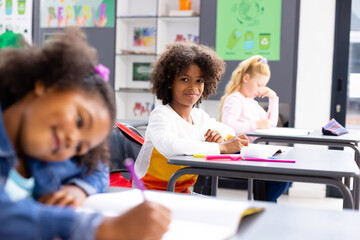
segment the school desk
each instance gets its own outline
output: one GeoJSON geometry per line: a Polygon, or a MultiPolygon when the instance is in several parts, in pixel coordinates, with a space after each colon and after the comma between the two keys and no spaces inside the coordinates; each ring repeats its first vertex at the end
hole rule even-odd
{"type": "Polygon", "coordinates": [[[359,212],[346,209],[342,211],[286,205],[282,204],[268,203],[257,201],[253,201],[253,206],[261,206],[265,208],[263,212],[244,218],[240,224],[237,234],[229,239],[230,240],[303,240],[315,239],[316,240],[338,240],[342,239],[351,240],[357,240],[360,236],[360,216],[359,212]]]}
{"type": "MultiPolygon", "coordinates": [[[[234,203],[240,203],[248,204],[254,207],[259,207],[264,208],[264,211],[244,218],[241,222],[236,233],[230,240],[298,240],[310,239],[325,240],[337,240],[341,239],[352,240],[358,240],[360,235],[360,216],[359,212],[345,209],[344,211],[304,207],[282,204],[278,204],[260,201],[256,201],[248,202],[249,201],[228,200],[220,198],[215,198],[219,201],[223,201],[225,205],[230,201],[234,203]]],[[[96,204],[97,208],[110,208],[110,205],[119,202],[115,199],[108,204],[104,204],[99,198],[99,202],[96,204]]],[[[133,190],[134,189],[111,187],[106,191],[113,193],[133,190]]],[[[208,211],[204,211],[203,214],[214,217],[213,208],[212,208],[208,211]]],[[[214,197],[197,197],[203,199],[205,203],[214,197]]],[[[164,195],[176,195],[171,193],[152,191],[164,195]]],[[[123,207],[124,203],[120,203],[115,207],[123,207]]],[[[195,238],[194,234],[192,238],[187,239],[205,239],[203,238],[195,238]]],[[[168,199],[166,197],[160,199],[164,201],[168,199]]],[[[133,205],[133,201],[127,198],[133,205]]],[[[180,194],[187,196],[189,194],[180,194]]],[[[140,194],[137,195],[141,198],[140,194]]]]}
{"type": "MultiPolygon", "coordinates": [[[[312,130],[308,135],[304,135],[290,134],[295,131],[301,130],[294,128],[273,128],[267,133],[256,131],[247,134],[247,136],[254,137],[258,137],[253,143],[265,142],[278,143],[297,144],[301,144],[322,145],[333,147],[348,147],[353,149],[355,154],[354,155],[355,161],[360,168],[360,151],[358,146],[360,141],[360,132],[355,130],[348,129],[349,133],[339,136],[331,136],[322,134],[321,130],[312,130]],[[279,129],[279,133],[275,132],[279,129]]],[[[360,184],[357,180],[353,183],[354,185],[354,189],[360,189],[360,184]]],[[[355,197],[355,205],[356,209],[359,209],[359,205],[360,199],[355,197]]],[[[348,178],[345,178],[345,183],[348,187],[350,183],[348,178]]]]}
{"type": "Polygon", "coordinates": [[[178,155],[168,159],[168,164],[180,165],[185,166],[174,173],[168,182],[167,191],[173,191],[177,179],[181,176],[187,174],[193,174],[213,176],[212,187],[213,195],[217,195],[216,194],[218,176],[238,178],[255,179],[281,181],[303,182],[327,184],[337,187],[344,197],[343,208],[354,208],[354,199],[359,197],[359,188],[354,188],[354,198],[353,198],[350,190],[348,186],[338,179],[345,177],[358,179],[360,174],[359,169],[349,152],[324,149],[308,149],[296,147],[284,152],[276,156],[280,159],[295,160],[295,163],[260,162],[244,161],[204,160],[206,159],[192,156],[178,155]]]}

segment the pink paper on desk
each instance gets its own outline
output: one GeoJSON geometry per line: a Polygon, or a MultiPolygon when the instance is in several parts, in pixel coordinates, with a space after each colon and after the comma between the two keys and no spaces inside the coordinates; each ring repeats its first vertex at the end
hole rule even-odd
{"type": "Polygon", "coordinates": [[[291,160],[277,159],[263,159],[249,158],[245,158],[247,159],[243,159],[241,160],[248,161],[252,161],[267,162],[276,162],[289,163],[293,163],[297,162],[295,160],[291,160]]]}
{"type": "Polygon", "coordinates": [[[218,155],[206,155],[205,158],[207,160],[218,160],[222,159],[223,161],[223,159],[227,160],[236,161],[240,160],[243,158],[238,154],[232,154],[234,155],[228,154],[222,154],[218,155]]]}
{"type": "Polygon", "coordinates": [[[270,162],[276,162],[291,163],[295,163],[295,160],[274,159],[269,159],[251,158],[243,158],[238,154],[222,154],[218,155],[206,155],[205,158],[207,160],[227,160],[236,161],[240,160],[249,161],[270,162]]]}

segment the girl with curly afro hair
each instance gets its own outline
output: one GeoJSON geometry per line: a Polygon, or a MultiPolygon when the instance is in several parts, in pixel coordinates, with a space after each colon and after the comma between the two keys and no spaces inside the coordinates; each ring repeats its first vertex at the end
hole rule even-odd
{"type": "Polygon", "coordinates": [[[115,101],[113,89],[105,81],[109,73],[106,67],[97,63],[97,51],[87,44],[86,37],[79,28],[69,28],[63,33],[54,34],[45,44],[43,48],[29,47],[22,49],[4,49],[0,51],[0,225],[0,239],[127,239],[160,239],[170,223],[170,211],[161,205],[148,201],[117,217],[107,217],[100,213],[78,212],[72,208],[80,205],[87,195],[102,191],[108,186],[109,180],[108,166],[104,163],[109,155],[106,146],[106,140],[113,126],[115,118],[115,101]]]}
{"type": "MultiPolygon", "coordinates": [[[[155,62],[151,78],[152,90],[158,99],[162,101],[162,105],[156,107],[151,113],[145,136],[145,141],[135,163],[136,170],[148,189],[166,190],[168,181],[174,172],[182,167],[168,164],[167,159],[174,155],[189,154],[214,154],[239,152],[243,145],[249,144],[246,136],[233,137],[226,141],[227,136],[235,136],[234,132],[230,127],[215,120],[202,110],[195,107],[201,102],[202,98],[207,98],[210,94],[214,94],[225,68],[225,62],[209,47],[201,45],[183,42],[168,44],[165,50],[155,62]]],[[[189,193],[189,189],[196,181],[197,175],[186,175],[178,179],[174,191],[189,193]]]]}

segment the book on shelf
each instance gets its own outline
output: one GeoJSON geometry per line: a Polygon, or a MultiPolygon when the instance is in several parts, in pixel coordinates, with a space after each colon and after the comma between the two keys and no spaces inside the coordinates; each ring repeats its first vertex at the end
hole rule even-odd
{"type": "MultiPolygon", "coordinates": [[[[264,208],[252,207],[250,202],[223,200],[211,197],[201,197],[184,194],[153,191],[144,191],[147,200],[157,202],[165,206],[171,210],[172,220],[170,224],[168,232],[164,234],[162,240],[191,239],[202,239],[213,240],[228,239],[237,233],[240,222],[244,217],[264,210],[264,208]]],[[[95,194],[87,198],[83,206],[79,211],[100,211],[107,215],[115,216],[121,214],[142,203],[143,197],[139,189],[135,189],[112,193],[95,194]]]]}

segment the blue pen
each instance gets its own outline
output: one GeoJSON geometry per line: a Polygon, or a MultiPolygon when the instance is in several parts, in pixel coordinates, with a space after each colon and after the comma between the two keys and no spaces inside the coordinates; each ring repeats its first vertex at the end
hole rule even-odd
{"type": "Polygon", "coordinates": [[[146,189],[143,183],[137,176],[134,169],[134,162],[132,158],[127,158],[124,160],[124,164],[126,168],[133,178],[133,180],[136,186],[141,192],[145,201],[147,200],[145,196],[144,192],[146,189]]]}

